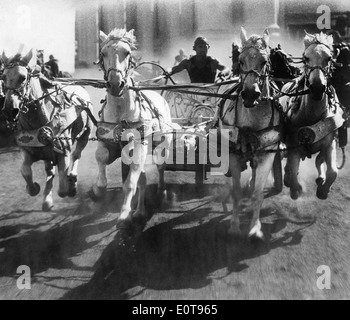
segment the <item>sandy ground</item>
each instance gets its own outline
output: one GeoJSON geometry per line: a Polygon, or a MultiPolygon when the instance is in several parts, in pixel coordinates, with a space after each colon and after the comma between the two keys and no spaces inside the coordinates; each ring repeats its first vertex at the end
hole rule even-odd
{"type": "MultiPolygon", "coordinates": [[[[180,300],[201,299],[350,299],[350,235],[349,231],[350,209],[350,167],[348,162],[339,174],[328,200],[322,201],[315,197],[316,188],[315,184],[316,170],[312,160],[303,161],[300,174],[305,192],[298,201],[291,201],[287,187],[278,195],[265,201],[261,213],[266,242],[262,244],[256,244],[245,241],[233,241],[227,236],[228,216],[224,215],[219,197],[228,192],[230,183],[226,178],[209,176],[202,191],[194,183],[194,173],[167,172],[168,193],[174,195],[172,200],[164,201],[160,207],[154,207],[157,176],[154,166],[147,169],[148,184],[147,202],[151,217],[143,231],[136,239],[132,248],[119,246],[115,226],[122,200],[120,165],[120,159],[108,167],[108,191],[105,201],[96,204],[88,197],[88,193],[97,176],[97,167],[94,155],[96,143],[91,141],[83,154],[79,169],[79,191],[77,197],[70,199],[61,199],[54,193],[55,207],[51,213],[41,212],[41,196],[33,198],[26,194],[24,181],[20,174],[21,154],[15,149],[1,151],[0,156],[0,299],[176,299],[180,300]],[[17,288],[17,268],[22,265],[30,266],[31,273],[31,290],[21,290],[17,288]],[[329,266],[331,273],[331,288],[322,290],[317,287],[317,268],[322,265],[329,266]],[[291,217],[300,223],[290,222],[291,217]]],[[[93,100],[96,116],[105,93],[100,89],[87,88],[93,100]]],[[[45,180],[43,164],[39,162],[33,166],[35,180],[43,187],[45,180]]],[[[103,75],[93,70],[81,70],[74,76],[100,79],[103,75]]],[[[242,229],[246,231],[249,221],[249,215],[241,215],[242,229]]]]}

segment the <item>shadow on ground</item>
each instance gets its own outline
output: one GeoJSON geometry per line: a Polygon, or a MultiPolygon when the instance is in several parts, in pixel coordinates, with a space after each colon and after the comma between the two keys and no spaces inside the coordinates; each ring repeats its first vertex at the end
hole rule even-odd
{"type": "MultiPolygon", "coordinates": [[[[227,275],[233,272],[239,272],[249,267],[243,262],[248,259],[264,255],[276,248],[297,245],[302,241],[302,230],[305,226],[290,232],[284,232],[282,236],[276,238],[272,236],[284,229],[287,224],[286,220],[277,218],[279,213],[268,208],[260,212],[263,218],[275,217],[270,223],[263,223],[263,231],[267,240],[263,243],[252,243],[247,240],[233,240],[228,235],[229,221],[222,211],[216,212],[210,207],[203,207],[193,202],[194,208],[186,211],[181,215],[164,222],[147,227],[145,231],[140,234],[132,245],[120,246],[120,233],[117,233],[115,239],[106,248],[97,262],[94,275],[88,283],[70,291],[62,299],[128,299],[141,294],[143,290],[149,289],[158,290],[170,290],[192,288],[201,288],[208,285],[212,281],[211,274],[220,269],[226,268],[227,275]],[[126,291],[136,287],[144,288],[139,292],[131,295],[126,291]]],[[[170,187],[180,201],[193,199],[193,192],[199,186],[191,185],[181,185],[181,190],[175,185],[170,187]]],[[[211,184],[210,188],[204,187],[202,195],[198,197],[198,204],[210,193],[213,187],[211,184]]],[[[242,230],[247,231],[249,219],[242,219],[242,230]]],[[[152,199],[154,185],[148,189],[148,199],[152,199]]]]}

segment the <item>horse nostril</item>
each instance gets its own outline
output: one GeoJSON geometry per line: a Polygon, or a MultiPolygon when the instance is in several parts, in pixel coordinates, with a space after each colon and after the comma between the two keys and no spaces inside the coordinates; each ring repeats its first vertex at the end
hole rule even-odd
{"type": "Polygon", "coordinates": [[[261,93],[260,91],[254,91],[253,96],[254,100],[256,100],[260,97],[261,93]]]}
{"type": "Polygon", "coordinates": [[[325,85],[315,86],[311,84],[309,87],[310,92],[315,93],[313,94],[317,94],[319,95],[324,93],[326,89],[326,86],[325,85]]]}
{"type": "MultiPolygon", "coordinates": [[[[250,95],[253,100],[257,100],[260,97],[261,93],[260,91],[252,91],[254,92],[250,92],[250,95]]],[[[242,91],[242,93],[241,94],[243,99],[246,100],[248,97],[249,99],[249,93],[246,91],[242,91]]]]}

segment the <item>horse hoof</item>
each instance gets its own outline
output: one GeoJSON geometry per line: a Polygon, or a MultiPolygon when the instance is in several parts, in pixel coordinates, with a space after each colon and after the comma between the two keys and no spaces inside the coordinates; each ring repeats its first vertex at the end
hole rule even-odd
{"type": "Polygon", "coordinates": [[[239,242],[241,242],[243,239],[242,233],[239,227],[237,226],[231,226],[228,232],[229,239],[236,243],[239,242]]]}
{"type": "Polygon", "coordinates": [[[53,207],[53,203],[51,202],[44,202],[42,206],[42,211],[45,212],[49,212],[51,211],[53,207]]]}
{"type": "Polygon", "coordinates": [[[322,200],[326,200],[328,197],[328,193],[330,192],[320,189],[322,188],[317,188],[317,190],[316,194],[317,198],[321,199],[322,200]]]}
{"type": "Polygon", "coordinates": [[[77,176],[71,175],[67,177],[68,185],[68,195],[69,197],[73,197],[76,196],[77,192],[77,176]]]}
{"type": "Polygon", "coordinates": [[[290,191],[290,195],[293,200],[297,200],[302,193],[302,188],[300,187],[298,188],[294,188],[296,189],[291,188],[290,191]]]}
{"type": "Polygon", "coordinates": [[[290,182],[288,178],[287,179],[285,175],[284,181],[284,185],[288,188],[290,188],[291,184],[290,186],[290,182]]]}
{"type": "Polygon", "coordinates": [[[97,202],[103,200],[106,194],[106,188],[100,188],[96,187],[98,188],[92,188],[88,193],[88,195],[92,201],[97,202]]]}
{"type": "Polygon", "coordinates": [[[324,178],[318,177],[315,181],[318,187],[321,187],[324,183],[324,178]]]}
{"type": "Polygon", "coordinates": [[[253,226],[250,231],[248,235],[248,238],[250,242],[255,242],[253,243],[259,242],[263,242],[265,239],[263,232],[261,230],[261,224],[259,221],[259,223],[253,226]]]}
{"type": "Polygon", "coordinates": [[[132,223],[130,219],[122,219],[124,220],[118,219],[116,226],[116,228],[118,232],[119,235],[118,246],[122,247],[126,247],[131,240],[132,240],[133,234],[133,227],[132,223]]]}
{"type": "Polygon", "coordinates": [[[40,186],[39,184],[35,182],[33,185],[33,187],[29,187],[28,184],[26,188],[29,195],[33,197],[38,195],[40,192],[40,186]]]}
{"type": "Polygon", "coordinates": [[[75,188],[71,188],[73,189],[70,189],[68,193],[68,197],[72,198],[76,196],[77,192],[77,189],[75,188]]]}
{"type": "Polygon", "coordinates": [[[67,192],[58,192],[58,196],[61,198],[63,198],[67,197],[67,192]]]}
{"type": "Polygon", "coordinates": [[[254,233],[250,235],[248,235],[248,239],[252,244],[257,245],[265,242],[265,237],[261,231],[259,232],[261,233],[254,233]]]}

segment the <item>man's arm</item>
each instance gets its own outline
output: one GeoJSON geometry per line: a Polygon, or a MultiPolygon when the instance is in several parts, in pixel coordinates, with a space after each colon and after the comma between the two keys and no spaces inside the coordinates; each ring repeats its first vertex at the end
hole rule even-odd
{"type": "Polygon", "coordinates": [[[214,66],[214,70],[219,71],[218,75],[216,76],[219,78],[225,78],[229,76],[231,72],[231,70],[227,67],[219,62],[218,60],[214,59],[213,60],[214,66]]]}
{"type": "Polygon", "coordinates": [[[172,75],[180,72],[186,69],[186,70],[188,69],[189,61],[188,59],[184,59],[186,60],[182,60],[177,66],[172,67],[168,73],[170,74],[168,75],[172,75]]]}

